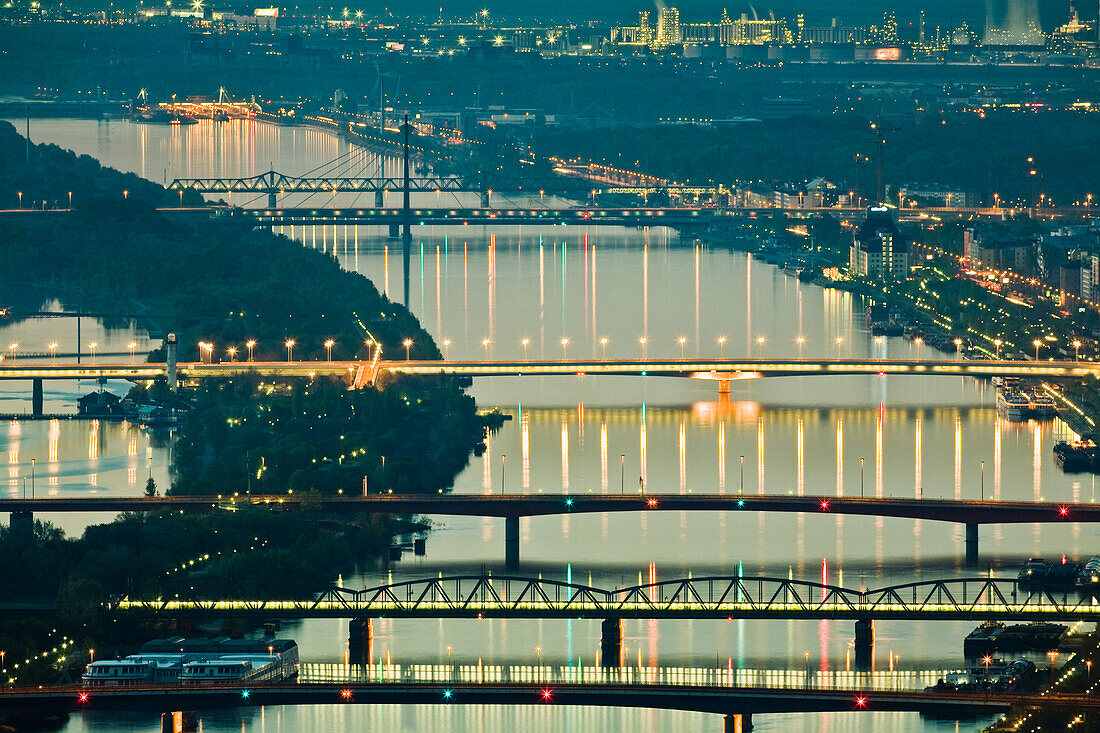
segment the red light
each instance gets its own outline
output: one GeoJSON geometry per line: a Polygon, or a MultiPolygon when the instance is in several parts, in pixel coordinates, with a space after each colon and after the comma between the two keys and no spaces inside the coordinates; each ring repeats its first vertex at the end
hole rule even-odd
{"type": "Polygon", "coordinates": [[[855,702],[856,707],[864,710],[867,706],[867,698],[864,696],[857,696],[855,702]]]}
{"type": "Polygon", "coordinates": [[[550,702],[552,697],[552,690],[548,688],[544,688],[541,692],[541,697],[544,702],[550,702]]]}
{"type": "Polygon", "coordinates": [[[820,503],[820,507],[822,511],[828,511],[829,509],[829,504],[828,500],[822,500],[820,503]]]}
{"type": "Polygon", "coordinates": [[[1059,506],[1059,516],[1064,517],[1068,516],[1069,512],[1069,508],[1065,505],[1059,506]]]}
{"type": "Polygon", "coordinates": [[[345,689],[341,691],[341,695],[342,699],[347,700],[351,700],[353,696],[353,692],[349,689],[345,689]]]}
{"type": "Polygon", "coordinates": [[[83,704],[87,703],[89,699],[89,694],[85,692],[80,692],[78,696],[79,702],[83,704]]]}

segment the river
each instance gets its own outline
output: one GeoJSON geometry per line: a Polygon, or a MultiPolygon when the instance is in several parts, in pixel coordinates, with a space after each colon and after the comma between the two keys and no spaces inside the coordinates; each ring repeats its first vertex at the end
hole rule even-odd
{"type": "MultiPolygon", "coordinates": [[[[736,381],[727,400],[712,382],[679,379],[566,377],[484,379],[472,388],[481,407],[497,406],[512,418],[456,481],[456,492],[704,492],[953,497],[1058,501],[1095,499],[1093,478],[1063,475],[1053,464],[1050,447],[1067,429],[1057,422],[1011,424],[997,417],[990,385],[956,377],[824,377],[736,381]]],[[[875,340],[863,325],[862,308],[846,293],[811,286],[749,256],[661,229],[416,227],[413,242],[410,306],[449,357],[666,356],[692,355],[919,356],[921,348],[901,339],[875,340]]],[[[522,572],[616,587],[677,577],[738,574],[804,578],[853,587],[875,587],[913,580],[974,575],[962,566],[962,525],[836,516],[657,513],[562,516],[521,520],[522,572]]],[[[99,158],[103,163],[159,181],[202,175],[251,175],[270,168],[301,174],[343,155],[342,170],[371,172],[374,163],[326,131],[243,122],[204,122],[187,127],[136,125],[127,121],[43,120],[32,122],[31,135],[99,158]]],[[[480,707],[318,707],[203,714],[203,731],[347,730],[361,728],[502,732],[528,726],[540,730],[718,730],[715,716],[648,710],[480,707]]],[[[31,457],[53,493],[140,493],[148,469],[165,486],[170,436],[151,435],[125,424],[15,422],[0,437],[8,452],[8,493],[19,494],[31,457]]],[[[837,669],[849,663],[850,622],[626,622],[626,656],[662,665],[713,665],[715,656],[749,668],[837,669]]],[[[600,640],[598,621],[376,621],[376,653],[396,661],[531,663],[539,646],[543,663],[591,663],[600,640]]],[[[358,587],[452,571],[503,573],[503,520],[440,518],[422,559],[413,557],[341,582],[358,587]]],[[[395,299],[401,298],[400,244],[378,229],[339,226],[285,232],[372,279],[395,299]]],[[[971,623],[878,623],[875,668],[961,668],[961,642],[971,623]]],[[[1030,555],[1089,557],[1094,550],[1090,530],[1072,525],[982,527],[982,570],[1010,574],[1030,555]]],[[[867,713],[756,716],[756,731],[976,731],[989,721],[929,721],[915,714],[867,713]]],[[[342,661],[348,629],[344,621],[314,621],[286,626],[308,661],[342,661]]],[[[74,717],[65,731],[140,731],[156,727],[150,717],[88,714],[74,717]]],[[[0,326],[0,344],[62,340],[52,319],[0,326]]],[[[4,412],[20,412],[29,404],[27,385],[3,385],[4,412]]],[[[48,387],[47,401],[60,405],[95,386],[48,387]]],[[[97,332],[94,337],[120,351],[137,331],[97,332]]],[[[338,195],[336,205],[351,205],[355,196],[338,195]]]]}

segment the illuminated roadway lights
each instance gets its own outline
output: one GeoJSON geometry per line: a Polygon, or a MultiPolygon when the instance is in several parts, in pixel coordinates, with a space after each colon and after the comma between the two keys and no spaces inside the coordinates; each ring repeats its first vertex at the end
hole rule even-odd
{"type": "Polygon", "coordinates": [[[227,354],[229,355],[231,364],[234,363],[236,353],[238,351],[237,347],[227,347],[227,354]]]}
{"type": "Polygon", "coordinates": [[[246,342],[246,346],[248,353],[248,362],[253,362],[253,351],[255,346],[257,342],[251,339],[246,342]]]}
{"type": "Polygon", "coordinates": [[[19,346],[18,342],[11,342],[8,346],[10,353],[10,358],[13,363],[16,359],[16,352],[19,346]]]}
{"type": "Polygon", "coordinates": [[[720,356],[724,359],[724,348],[727,341],[727,337],[723,336],[717,337],[717,342],[720,347],[720,356]]]}
{"type": "Polygon", "coordinates": [[[410,348],[413,343],[412,339],[407,338],[403,340],[402,345],[404,346],[406,353],[406,361],[410,361],[410,348]]]}
{"type": "Polygon", "coordinates": [[[91,353],[91,358],[93,366],[95,363],[95,353],[98,346],[98,342],[91,342],[88,346],[91,353]]]}
{"type": "Polygon", "coordinates": [[[481,343],[484,351],[486,360],[488,360],[488,348],[492,341],[488,338],[484,338],[481,343]]]}
{"type": "Polygon", "coordinates": [[[206,342],[199,342],[198,344],[200,351],[200,362],[212,363],[212,358],[213,344],[206,342]]]}
{"type": "Polygon", "coordinates": [[[135,358],[135,350],[138,344],[134,341],[130,341],[127,345],[130,353],[130,364],[133,365],[135,358]]]}
{"type": "Polygon", "coordinates": [[[47,347],[50,353],[51,359],[51,364],[56,364],[56,351],[59,345],[57,341],[50,343],[47,347]]]}
{"type": "Polygon", "coordinates": [[[1081,340],[1075,340],[1072,342],[1075,352],[1075,362],[1079,361],[1079,351],[1081,344],[1081,340]]]}
{"type": "Polygon", "coordinates": [[[638,341],[642,348],[642,358],[645,359],[646,357],[646,346],[648,342],[648,338],[644,337],[640,337],[638,341]]]}
{"type": "Polygon", "coordinates": [[[449,347],[452,342],[450,339],[444,339],[442,343],[444,348],[444,354],[445,358],[449,358],[449,347]]]}
{"type": "Polygon", "coordinates": [[[328,339],[323,343],[326,349],[327,355],[327,361],[331,363],[332,361],[332,350],[335,343],[334,339],[328,339]]]}
{"type": "Polygon", "coordinates": [[[606,337],[602,337],[600,340],[600,344],[602,348],[602,356],[606,361],[606,347],[608,343],[609,339],[606,337]]]}
{"type": "Polygon", "coordinates": [[[1042,344],[1043,343],[1037,339],[1033,341],[1033,345],[1035,348],[1035,361],[1039,361],[1038,360],[1039,349],[1042,344]]]}
{"type": "Polygon", "coordinates": [[[521,344],[523,348],[524,352],[524,360],[526,361],[528,358],[528,347],[530,343],[530,339],[525,337],[521,340],[521,344]]]}
{"type": "Polygon", "coordinates": [[[563,360],[566,359],[566,355],[567,347],[569,343],[569,337],[562,337],[560,341],[563,351],[563,360]]]}
{"type": "Polygon", "coordinates": [[[288,363],[292,361],[292,351],[295,344],[296,343],[294,339],[286,339],[285,346],[287,350],[287,361],[288,363]]]}

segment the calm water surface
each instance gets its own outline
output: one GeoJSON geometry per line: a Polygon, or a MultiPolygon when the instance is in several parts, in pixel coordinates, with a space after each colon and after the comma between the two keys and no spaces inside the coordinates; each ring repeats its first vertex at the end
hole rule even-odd
{"type": "MultiPolygon", "coordinates": [[[[472,390],[481,406],[496,406],[513,417],[455,482],[458,492],[701,492],[951,497],[1090,501],[1096,496],[1092,477],[1063,476],[1051,461],[1051,443],[1067,431],[1059,422],[1010,424],[997,417],[990,385],[956,378],[867,376],[741,381],[721,399],[714,382],[660,378],[503,378],[478,381],[472,390]]],[[[806,285],[748,256],[661,230],[541,228],[418,227],[414,232],[409,305],[451,358],[556,357],[720,355],[919,356],[921,352],[900,338],[877,343],[863,326],[862,307],[847,294],[806,285]]],[[[549,516],[521,520],[522,572],[613,587],[693,575],[766,574],[862,587],[970,574],[961,566],[962,526],[860,517],[691,513],[549,516]]],[[[303,173],[340,157],[327,171],[372,173],[376,163],[326,132],[240,122],[204,123],[181,129],[110,121],[49,120],[32,123],[32,134],[157,181],[200,175],[249,175],[269,169],[303,173]]],[[[316,707],[204,713],[206,731],[454,730],[459,731],[718,730],[715,716],[643,710],[480,707],[316,707]]],[[[9,455],[7,493],[17,496],[36,456],[36,488],[58,493],[140,493],[150,465],[159,484],[166,480],[170,436],[151,435],[124,423],[14,421],[0,435],[9,455]]],[[[646,664],[709,666],[715,654],[745,667],[845,668],[853,631],[849,622],[631,622],[626,623],[625,654],[646,664]]],[[[376,652],[402,663],[444,660],[496,663],[531,663],[538,645],[545,663],[592,663],[599,640],[599,623],[586,621],[382,621],[376,622],[376,652]]],[[[503,572],[503,520],[440,518],[425,556],[369,570],[340,582],[359,587],[446,572],[503,572]]],[[[342,227],[298,227],[284,232],[371,278],[397,300],[402,296],[400,245],[379,229],[342,227]]],[[[1075,525],[1005,526],[981,528],[984,571],[1012,573],[1023,558],[1034,554],[1090,556],[1096,547],[1091,529],[1075,525]]],[[[878,624],[877,668],[958,667],[967,623],[878,624]]],[[[980,723],[929,722],[914,714],[867,713],[756,717],[760,731],[971,731],[980,723]]],[[[342,661],[346,647],[346,621],[313,621],[287,626],[308,661],[342,661]]],[[[90,715],[74,718],[65,731],[143,731],[157,728],[149,716],[90,715]]],[[[63,340],[52,321],[0,326],[0,343],[63,340]]],[[[96,385],[47,385],[47,409],[71,409],[74,398],[96,385]]],[[[5,413],[29,410],[29,387],[9,384],[0,395],[5,413]]],[[[123,350],[135,331],[103,332],[95,337],[123,350]]],[[[61,523],[75,532],[88,520],[74,517],[61,523]]],[[[336,205],[368,202],[341,194],[336,205]]]]}

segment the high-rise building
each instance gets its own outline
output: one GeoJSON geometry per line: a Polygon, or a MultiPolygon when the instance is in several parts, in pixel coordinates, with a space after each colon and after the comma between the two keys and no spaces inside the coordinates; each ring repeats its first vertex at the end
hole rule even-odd
{"type": "Polygon", "coordinates": [[[854,234],[850,252],[850,271],[852,275],[879,280],[891,279],[896,280],[907,279],[909,272],[909,247],[899,230],[887,207],[877,206],[868,209],[866,221],[854,234]]]}

